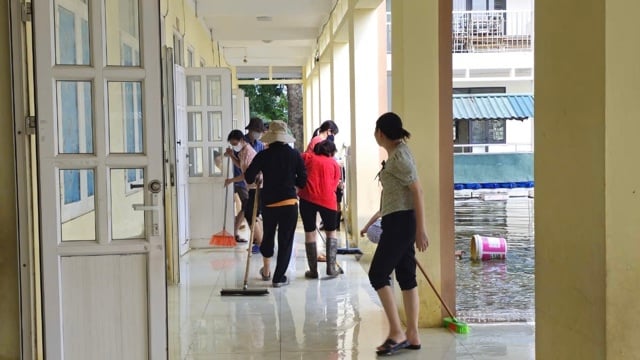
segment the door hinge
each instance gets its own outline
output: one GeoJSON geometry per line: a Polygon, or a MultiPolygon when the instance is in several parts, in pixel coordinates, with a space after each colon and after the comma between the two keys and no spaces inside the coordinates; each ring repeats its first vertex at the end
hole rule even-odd
{"type": "Polygon", "coordinates": [[[26,22],[30,22],[32,19],[32,3],[30,2],[23,2],[22,5],[22,21],[26,23],[26,22]]]}
{"type": "Polygon", "coordinates": [[[28,116],[26,117],[25,118],[25,133],[28,135],[34,135],[36,132],[37,124],[37,120],[35,116],[28,116]]]}

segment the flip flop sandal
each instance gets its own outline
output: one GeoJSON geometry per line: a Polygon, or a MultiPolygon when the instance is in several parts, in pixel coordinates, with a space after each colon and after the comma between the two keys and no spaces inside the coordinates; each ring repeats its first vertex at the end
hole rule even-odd
{"type": "Polygon", "coordinates": [[[392,339],[388,339],[380,346],[382,349],[376,351],[377,356],[378,355],[391,355],[400,350],[407,348],[409,344],[407,340],[397,343],[393,340],[392,339]]]}
{"type": "Polygon", "coordinates": [[[421,348],[421,344],[409,344],[406,348],[406,349],[413,350],[420,350],[421,348]]]}

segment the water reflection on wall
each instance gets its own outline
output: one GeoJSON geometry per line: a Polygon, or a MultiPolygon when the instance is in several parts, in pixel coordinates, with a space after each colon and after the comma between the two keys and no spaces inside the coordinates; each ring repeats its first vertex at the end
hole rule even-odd
{"type": "Polygon", "coordinates": [[[466,252],[461,260],[456,260],[457,282],[457,306],[458,316],[465,321],[472,322],[521,321],[534,321],[534,240],[533,199],[523,198],[512,198],[505,201],[456,200],[455,204],[456,250],[462,250],[466,252]],[[493,237],[504,237],[509,245],[507,259],[502,261],[472,262],[470,258],[470,239],[475,234],[493,237]]]}

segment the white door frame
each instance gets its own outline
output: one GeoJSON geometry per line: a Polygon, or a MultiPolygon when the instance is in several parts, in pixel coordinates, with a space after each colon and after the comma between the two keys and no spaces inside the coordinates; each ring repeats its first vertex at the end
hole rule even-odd
{"type": "Polygon", "coordinates": [[[13,110],[15,135],[16,168],[17,178],[23,180],[16,183],[18,197],[17,201],[19,254],[21,338],[21,352],[23,360],[34,358],[37,351],[37,342],[35,312],[35,303],[36,291],[34,261],[38,261],[34,257],[34,229],[33,198],[32,190],[33,182],[31,171],[33,165],[31,161],[32,157],[31,146],[35,140],[35,136],[28,127],[26,117],[32,114],[30,110],[31,94],[29,87],[29,80],[33,71],[33,63],[28,63],[27,48],[27,35],[26,28],[32,25],[23,15],[21,2],[17,0],[11,0],[10,5],[11,22],[12,84],[13,110]]]}
{"type": "MultiPolygon", "coordinates": [[[[136,295],[125,291],[145,291],[141,297],[146,315],[146,324],[137,324],[146,331],[146,354],[149,359],[167,359],[167,316],[165,266],[164,207],[163,138],[162,133],[160,23],[159,1],[138,1],[141,66],[108,66],[104,64],[106,57],[102,44],[106,36],[104,28],[103,6],[90,6],[88,12],[89,19],[91,66],[55,66],[55,29],[53,22],[54,1],[33,2],[35,64],[38,83],[37,90],[38,140],[41,247],[42,251],[42,281],[45,357],[49,359],[65,359],[63,334],[69,323],[61,320],[74,315],[71,311],[63,315],[63,277],[69,276],[68,271],[76,266],[88,266],[88,270],[95,270],[92,263],[104,260],[108,264],[115,259],[122,259],[121,271],[124,275],[131,268],[146,266],[146,274],[138,273],[146,283],[146,288],[119,288],[124,299],[136,295]],[[93,132],[93,154],[84,155],[58,154],[56,108],[56,83],[54,79],[65,81],[90,81],[91,89],[93,132]],[[117,82],[126,81],[140,83],[141,93],[141,107],[144,135],[142,152],[134,155],[109,153],[107,109],[109,81],[117,82]],[[61,242],[61,200],[60,173],[61,169],[93,169],[94,191],[95,241],[61,242]],[[144,168],[144,182],[142,190],[143,203],[136,209],[144,211],[144,238],[112,241],[111,210],[110,194],[113,190],[108,169],[127,169],[144,168]],[[160,186],[152,190],[153,180],[157,180],[160,186]]],[[[109,339],[104,339],[106,349],[115,352],[126,348],[127,339],[115,339],[123,349],[116,349],[109,339]]],[[[126,282],[125,275],[113,281],[115,285],[126,282]]],[[[86,288],[78,287],[78,294],[86,295],[86,288]]],[[[92,302],[88,308],[96,310],[101,306],[92,302]]],[[[82,333],[80,329],[72,328],[73,333],[82,333]]],[[[12,9],[17,6],[18,1],[14,0],[12,9]]],[[[83,284],[97,287],[103,284],[83,284]]],[[[97,349],[84,349],[90,352],[97,349]]]]}

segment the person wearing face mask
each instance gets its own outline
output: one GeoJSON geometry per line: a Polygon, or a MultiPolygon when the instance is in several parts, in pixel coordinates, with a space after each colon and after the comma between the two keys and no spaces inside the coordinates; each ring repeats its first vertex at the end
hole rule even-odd
{"type": "Polygon", "coordinates": [[[313,153],[316,145],[321,142],[325,140],[329,140],[333,142],[335,135],[337,135],[339,131],[337,124],[333,120],[328,120],[323,122],[319,128],[314,131],[313,137],[307,147],[306,152],[313,153]]]}
{"type": "MultiPolygon", "coordinates": [[[[243,211],[236,216],[235,222],[236,234],[242,220],[241,215],[242,214],[250,226],[252,222],[253,200],[251,192],[255,198],[256,183],[246,184],[244,173],[251,163],[253,159],[257,154],[256,150],[245,141],[245,137],[241,130],[232,130],[228,136],[228,141],[231,147],[226,150],[225,156],[229,156],[235,166],[240,169],[240,173],[232,178],[225,179],[224,185],[226,186],[240,182],[244,182],[249,193],[242,205],[243,211]]],[[[258,246],[261,242],[262,236],[261,226],[256,223],[256,229],[253,240],[258,246]]]]}
{"type": "MultiPolygon", "coordinates": [[[[326,120],[313,132],[313,137],[309,143],[305,153],[313,154],[316,145],[325,140],[328,140],[334,143],[335,136],[339,131],[337,124],[332,120],[326,120]]],[[[336,195],[338,210],[337,215],[337,226],[336,230],[340,230],[340,221],[342,217],[342,213],[340,207],[340,202],[342,198],[343,186],[344,188],[342,181],[340,181],[335,191],[336,195]]],[[[318,261],[322,262],[326,261],[326,256],[321,248],[318,252],[318,261]]],[[[324,230],[324,224],[319,229],[324,230]]]]}
{"type": "Polygon", "coordinates": [[[259,152],[265,149],[264,143],[260,140],[267,129],[262,119],[258,117],[252,117],[249,123],[246,127],[247,133],[244,137],[245,141],[253,147],[256,152],[259,152]]]}

